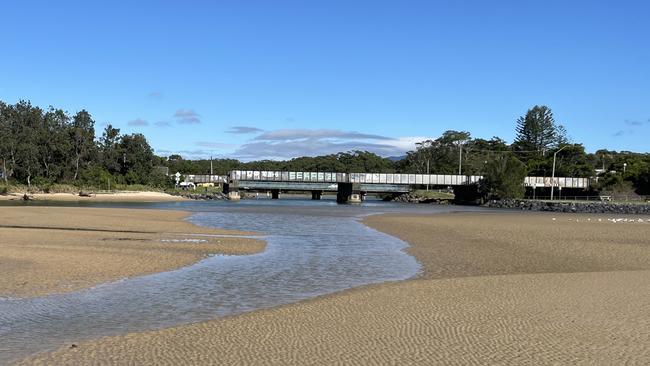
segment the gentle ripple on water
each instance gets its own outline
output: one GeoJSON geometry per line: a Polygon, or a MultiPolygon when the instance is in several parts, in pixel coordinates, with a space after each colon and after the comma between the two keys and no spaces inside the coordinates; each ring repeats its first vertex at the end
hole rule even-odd
{"type": "Polygon", "coordinates": [[[145,205],[149,208],[180,208],[197,212],[189,220],[200,225],[263,232],[268,247],[262,253],[244,256],[213,256],[181,269],[112,282],[86,290],[31,299],[0,299],[0,363],[81,340],[190,323],[289,303],[366,284],[406,279],[415,275],[420,268],[416,260],[403,251],[407,244],[400,240],[366,227],[358,221],[358,217],[380,211],[405,211],[405,206],[393,205],[337,206],[327,202],[275,201],[243,204],[210,204],[203,202],[192,203],[145,205]]]}

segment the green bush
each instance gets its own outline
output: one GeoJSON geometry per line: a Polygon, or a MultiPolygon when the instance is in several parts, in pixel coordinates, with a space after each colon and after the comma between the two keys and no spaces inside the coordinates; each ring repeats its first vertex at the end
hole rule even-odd
{"type": "Polygon", "coordinates": [[[516,199],[524,197],[525,189],[523,183],[527,173],[527,169],[524,163],[513,156],[506,155],[502,157],[491,161],[486,165],[486,173],[481,184],[481,191],[486,195],[488,199],[516,199]]]}
{"type": "Polygon", "coordinates": [[[113,176],[109,172],[103,168],[99,166],[93,166],[86,169],[82,170],[80,174],[80,178],[79,182],[81,186],[92,187],[107,189],[109,184],[109,181],[113,182],[114,180],[113,176]]]}
{"type": "Polygon", "coordinates": [[[153,187],[164,189],[174,188],[174,181],[168,176],[162,173],[161,171],[154,169],[148,178],[149,184],[153,187]]]}
{"type": "Polygon", "coordinates": [[[650,167],[647,167],[646,169],[639,174],[635,182],[635,186],[637,194],[646,195],[650,195],[650,167]]]}

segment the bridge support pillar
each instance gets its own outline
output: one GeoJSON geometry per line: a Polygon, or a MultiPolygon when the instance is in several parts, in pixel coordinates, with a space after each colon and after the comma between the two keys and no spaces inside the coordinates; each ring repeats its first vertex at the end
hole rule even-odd
{"type": "Polygon", "coordinates": [[[230,180],[228,183],[224,183],[223,188],[223,193],[226,194],[229,200],[236,201],[240,200],[240,194],[238,184],[238,183],[239,182],[230,180]]]}
{"type": "Polygon", "coordinates": [[[279,189],[272,189],[271,191],[272,199],[279,199],[279,195],[280,191],[279,189]]]}
{"type": "Polygon", "coordinates": [[[322,191],[311,191],[311,196],[312,200],[320,200],[322,195],[322,191]]]}
{"type": "Polygon", "coordinates": [[[338,183],[337,202],[340,203],[361,203],[363,198],[362,194],[360,190],[360,185],[357,183],[338,183]]]}

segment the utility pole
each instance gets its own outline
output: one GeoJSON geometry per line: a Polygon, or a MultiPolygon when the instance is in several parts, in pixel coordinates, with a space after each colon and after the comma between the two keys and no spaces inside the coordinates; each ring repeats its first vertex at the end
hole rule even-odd
{"type": "Polygon", "coordinates": [[[459,141],[459,164],[458,175],[461,175],[462,173],[462,143],[463,142],[459,141]]]}
{"type": "Polygon", "coordinates": [[[558,153],[568,146],[569,145],[565,145],[565,146],[561,148],[557,151],[554,153],[553,158],[552,178],[551,185],[551,200],[553,200],[554,193],[555,179],[554,181],[555,175],[556,157],[558,153]]]}
{"type": "Polygon", "coordinates": [[[427,176],[428,174],[427,181],[426,190],[429,191],[429,183],[430,179],[429,174],[430,176],[429,165],[429,158],[427,158],[427,176]]]}

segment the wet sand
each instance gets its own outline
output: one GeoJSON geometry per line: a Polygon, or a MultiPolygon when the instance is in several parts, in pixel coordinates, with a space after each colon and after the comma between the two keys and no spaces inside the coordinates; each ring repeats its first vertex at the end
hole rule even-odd
{"type": "MultiPolygon", "coordinates": [[[[187,200],[185,198],[160,192],[118,192],[114,193],[103,193],[93,194],[87,197],[83,197],[72,193],[38,193],[29,195],[31,200],[40,201],[71,202],[159,202],[182,201],[187,200]]],[[[23,197],[24,193],[13,193],[5,195],[0,195],[0,201],[20,201],[23,197]]]]}
{"type": "Polygon", "coordinates": [[[502,364],[506,365],[575,364],[650,364],[650,223],[608,222],[608,216],[473,213],[423,216],[388,215],[366,218],[365,224],[409,241],[411,251],[423,265],[423,273],[415,280],[369,286],[277,308],[186,326],[94,340],[25,360],[25,364],[92,364],[100,362],[118,364],[270,364],[278,365],[346,364],[502,364]]]}
{"type": "Polygon", "coordinates": [[[177,211],[88,208],[40,207],[1,207],[0,212],[0,297],[31,297],[76,290],[123,278],[175,269],[193,263],[210,254],[251,254],[264,250],[264,241],[253,239],[197,236],[193,234],[211,234],[248,235],[252,233],[224,230],[217,230],[196,226],[183,220],[189,214],[177,211]]]}

